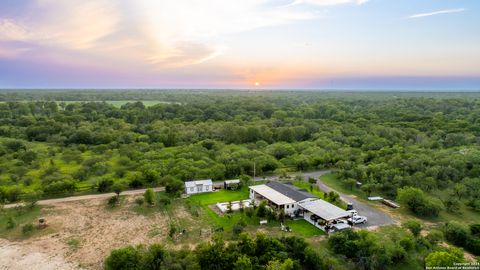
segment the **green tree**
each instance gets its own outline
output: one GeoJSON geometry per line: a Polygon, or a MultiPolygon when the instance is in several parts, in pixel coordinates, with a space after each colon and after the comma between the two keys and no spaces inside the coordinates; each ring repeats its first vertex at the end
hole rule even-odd
{"type": "Polygon", "coordinates": [[[266,202],[264,201],[262,201],[259,205],[257,209],[257,216],[261,218],[265,218],[267,215],[267,211],[268,211],[266,202]]]}
{"type": "Polygon", "coordinates": [[[249,257],[245,255],[241,255],[243,256],[238,257],[237,261],[234,264],[234,270],[253,270],[253,266],[249,257]]]}
{"type": "Polygon", "coordinates": [[[144,199],[147,204],[151,206],[155,204],[155,193],[152,188],[148,188],[145,192],[144,195],[144,199]]]}
{"type": "Polygon", "coordinates": [[[184,182],[176,178],[170,177],[168,178],[167,179],[165,185],[166,192],[175,196],[180,196],[184,190],[184,182]]]}
{"type": "Polygon", "coordinates": [[[397,197],[398,201],[402,203],[408,207],[413,213],[424,216],[438,216],[439,212],[444,208],[443,203],[439,199],[427,197],[422,190],[412,187],[405,187],[397,189],[397,197]]]}
{"type": "Polygon", "coordinates": [[[110,254],[105,261],[105,270],[140,270],[142,261],[142,253],[137,249],[129,245],[128,247],[117,249],[112,250],[110,254]]]}
{"type": "Polygon", "coordinates": [[[408,220],[403,223],[402,226],[406,228],[416,237],[420,236],[421,231],[422,229],[422,225],[419,221],[415,220],[408,220]]]}
{"type": "Polygon", "coordinates": [[[293,270],[294,268],[294,263],[292,259],[289,258],[282,262],[278,260],[275,260],[269,261],[266,267],[266,270],[293,270]]]}
{"type": "Polygon", "coordinates": [[[425,258],[425,266],[428,267],[443,267],[454,266],[454,263],[460,263],[464,261],[463,252],[462,250],[455,248],[451,248],[447,251],[436,251],[432,252],[428,255],[425,258]]]}
{"type": "Polygon", "coordinates": [[[124,191],[126,189],[126,185],[124,183],[120,182],[117,182],[113,184],[111,188],[113,190],[117,197],[117,199],[119,199],[120,193],[124,191]]]}

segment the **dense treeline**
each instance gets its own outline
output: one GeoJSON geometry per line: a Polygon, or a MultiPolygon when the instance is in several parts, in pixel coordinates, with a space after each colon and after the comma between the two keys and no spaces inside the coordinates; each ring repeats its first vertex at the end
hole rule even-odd
{"type": "Polygon", "coordinates": [[[217,237],[210,243],[202,243],[194,250],[169,251],[155,244],[147,248],[142,246],[136,247],[128,247],[112,251],[105,263],[105,269],[207,269],[212,270],[235,269],[241,270],[256,269],[280,270],[307,269],[311,270],[328,268],[324,261],[303,239],[295,237],[273,238],[259,233],[254,239],[245,234],[241,234],[238,240],[227,244],[221,237],[217,237]]]}
{"type": "MultiPolygon", "coordinates": [[[[166,102],[147,107],[141,102],[128,102],[119,107],[105,102],[58,102],[48,101],[0,103],[0,164],[0,195],[3,200],[15,201],[22,192],[42,190],[45,194],[58,192],[70,193],[82,187],[93,187],[100,191],[107,191],[114,182],[121,181],[132,188],[164,184],[172,179],[186,180],[203,178],[224,179],[252,173],[254,161],[257,175],[274,172],[327,168],[337,168],[338,177],[352,189],[359,180],[366,195],[379,194],[396,199],[398,188],[413,187],[423,194],[424,200],[410,208],[422,215],[426,212],[434,214],[443,209],[456,212],[463,204],[480,211],[480,99],[427,98],[427,94],[414,98],[373,98],[371,93],[364,98],[324,98],[325,93],[272,93],[180,92],[146,92],[146,97],[161,95],[166,102]],[[432,196],[442,200],[432,200],[432,196]]],[[[46,97],[68,100],[79,95],[83,97],[130,97],[132,92],[89,92],[85,93],[51,92],[46,97]]],[[[13,100],[25,94],[21,92],[3,93],[3,98],[13,100]]]]}
{"type": "Polygon", "coordinates": [[[134,247],[130,246],[114,250],[105,260],[105,269],[204,269],[213,270],[233,269],[237,270],[260,269],[272,270],[359,269],[387,269],[401,265],[415,269],[425,266],[433,267],[438,266],[446,267],[464,261],[463,251],[457,248],[440,245],[443,239],[442,231],[433,230],[423,236],[421,224],[413,220],[405,223],[406,229],[396,227],[384,228],[379,234],[364,230],[359,231],[347,230],[329,236],[325,247],[314,248],[303,239],[293,236],[277,238],[258,233],[254,238],[243,232],[235,241],[225,242],[220,235],[215,235],[212,241],[202,243],[193,249],[169,250],[157,244],[148,247],[142,246],[134,247]]]}

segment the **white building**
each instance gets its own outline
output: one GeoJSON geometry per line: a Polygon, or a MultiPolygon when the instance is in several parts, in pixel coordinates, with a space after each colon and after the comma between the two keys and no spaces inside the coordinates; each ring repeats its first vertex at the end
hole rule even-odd
{"type": "Polygon", "coordinates": [[[273,209],[284,211],[286,215],[292,216],[302,217],[308,222],[320,229],[325,230],[325,226],[336,223],[338,219],[342,219],[350,217],[350,213],[336,206],[318,198],[304,190],[301,190],[292,185],[279,183],[280,182],[272,182],[262,185],[250,186],[250,191],[249,195],[251,200],[255,200],[256,205],[262,201],[267,201],[268,205],[273,209]]]}
{"type": "Polygon", "coordinates": [[[206,179],[208,180],[203,180],[189,181],[185,182],[185,193],[188,194],[195,194],[200,193],[209,192],[213,191],[213,184],[211,179],[206,179]]]}
{"type": "Polygon", "coordinates": [[[250,186],[250,199],[254,200],[257,204],[264,200],[266,200],[271,208],[279,210],[280,208],[284,211],[286,215],[293,216],[299,211],[298,202],[306,200],[316,199],[317,197],[305,191],[299,189],[292,185],[279,183],[280,182],[269,182],[269,183],[260,185],[250,186]]]}

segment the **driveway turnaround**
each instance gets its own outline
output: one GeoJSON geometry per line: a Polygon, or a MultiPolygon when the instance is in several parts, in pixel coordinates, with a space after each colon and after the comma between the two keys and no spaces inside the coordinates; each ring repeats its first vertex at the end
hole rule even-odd
{"type": "Polygon", "coordinates": [[[351,196],[352,195],[347,195],[334,190],[326,185],[319,179],[317,182],[318,188],[324,192],[336,191],[339,194],[341,199],[347,203],[352,203],[355,210],[357,210],[359,215],[367,217],[368,221],[366,224],[360,224],[354,226],[356,227],[365,228],[375,226],[381,226],[395,224],[395,221],[388,215],[374,208],[373,208],[351,196]]]}

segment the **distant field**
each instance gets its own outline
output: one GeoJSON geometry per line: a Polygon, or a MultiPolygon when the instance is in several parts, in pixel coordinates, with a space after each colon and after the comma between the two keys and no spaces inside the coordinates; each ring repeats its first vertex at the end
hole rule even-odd
{"type": "Polygon", "coordinates": [[[67,104],[74,103],[96,102],[105,102],[119,108],[123,105],[128,103],[132,103],[140,101],[141,102],[147,107],[153,106],[159,104],[166,104],[175,103],[173,102],[164,101],[146,100],[112,100],[108,101],[57,101],[57,103],[63,103],[67,104]]]}
{"type": "MultiPolygon", "coordinates": [[[[147,107],[153,106],[159,104],[170,104],[174,103],[181,104],[178,102],[174,102],[155,100],[111,100],[89,101],[80,100],[76,101],[56,101],[58,104],[63,103],[68,104],[73,103],[77,103],[98,102],[104,102],[112,105],[118,108],[119,108],[123,105],[128,103],[132,103],[140,101],[141,102],[147,107]]],[[[4,103],[7,101],[0,101],[0,103],[4,103]]],[[[26,102],[30,102],[28,101],[23,101],[26,102]]]]}

